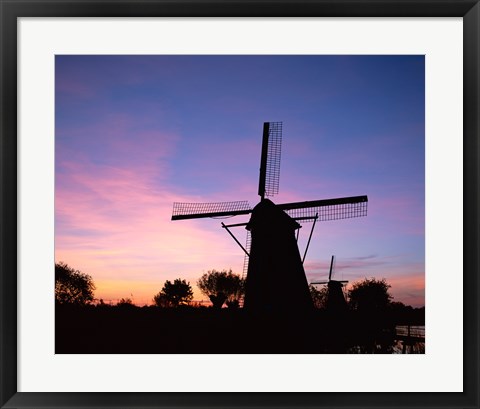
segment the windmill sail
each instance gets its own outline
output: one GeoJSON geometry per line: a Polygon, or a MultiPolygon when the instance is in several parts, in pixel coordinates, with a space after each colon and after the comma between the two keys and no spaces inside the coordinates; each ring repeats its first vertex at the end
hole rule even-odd
{"type": "Polygon", "coordinates": [[[183,203],[175,202],[173,205],[173,211],[171,220],[176,220],[200,218],[222,217],[233,216],[251,213],[251,207],[247,201],[236,201],[232,202],[197,203],[183,203]]]}
{"type": "Polygon", "coordinates": [[[282,137],[282,122],[264,122],[262,148],[260,169],[259,186],[258,193],[263,200],[265,196],[272,196],[278,193],[279,187],[281,149],[282,137]]]}
{"type": "Polygon", "coordinates": [[[316,218],[314,217],[318,212],[318,221],[324,221],[344,219],[367,216],[368,196],[355,196],[350,197],[312,201],[285,203],[277,205],[291,217],[297,219],[302,219],[302,221],[312,221],[316,218]]]}
{"type": "MultiPolygon", "coordinates": [[[[243,269],[242,278],[245,279],[248,271],[249,255],[250,254],[245,254],[244,256],[244,260],[243,269]]],[[[248,253],[250,253],[251,245],[251,236],[250,231],[247,230],[246,233],[246,243],[245,247],[248,253]]]]}
{"type": "Polygon", "coordinates": [[[329,272],[329,281],[331,280],[333,268],[334,260],[334,255],[332,255],[331,260],[329,272]]]}
{"type": "Polygon", "coordinates": [[[329,281],[322,281],[312,282],[310,283],[314,285],[319,284],[329,284],[333,282],[340,283],[348,283],[348,281],[346,280],[332,280],[333,271],[334,271],[335,260],[335,256],[333,254],[331,258],[328,280],[329,281]]]}

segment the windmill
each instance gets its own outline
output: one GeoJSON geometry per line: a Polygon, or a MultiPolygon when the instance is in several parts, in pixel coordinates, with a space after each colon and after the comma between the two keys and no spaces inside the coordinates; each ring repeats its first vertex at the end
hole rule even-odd
{"type": "Polygon", "coordinates": [[[282,122],[266,122],[263,127],[263,131],[258,192],[261,201],[252,209],[247,201],[207,203],[173,203],[172,220],[224,217],[251,214],[249,223],[222,225],[242,249],[249,258],[245,289],[244,308],[256,312],[307,310],[314,308],[312,302],[295,233],[301,226],[299,222],[335,220],[366,216],[368,200],[368,196],[358,196],[321,200],[275,204],[268,198],[278,193],[280,169],[282,126],[282,122]],[[249,251],[243,247],[229,228],[243,226],[250,232],[251,240],[249,251]]]}
{"type": "Polygon", "coordinates": [[[335,312],[341,311],[345,311],[347,307],[346,301],[343,292],[344,283],[345,284],[349,282],[345,280],[332,280],[332,276],[334,261],[335,258],[332,254],[330,265],[328,281],[311,282],[311,284],[315,285],[326,284],[328,289],[327,299],[326,304],[326,309],[335,312]]]}

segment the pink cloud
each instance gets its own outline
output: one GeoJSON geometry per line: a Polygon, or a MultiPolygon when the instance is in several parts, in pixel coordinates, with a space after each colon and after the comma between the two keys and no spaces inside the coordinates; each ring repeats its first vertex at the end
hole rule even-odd
{"type": "MultiPolygon", "coordinates": [[[[57,173],[56,206],[56,261],[64,261],[76,268],[92,275],[97,283],[97,298],[112,299],[113,295],[131,292],[137,295],[138,299],[149,300],[158,292],[166,279],[186,278],[192,282],[197,300],[202,297],[194,285],[197,278],[208,269],[234,268],[238,271],[243,259],[238,248],[219,226],[219,222],[208,221],[209,225],[202,221],[173,222],[170,220],[173,201],[187,201],[192,198],[177,195],[165,184],[158,185],[158,178],[168,179],[168,164],[158,160],[155,153],[147,152],[140,163],[132,161],[121,167],[98,165],[86,160],[59,162],[65,173],[57,173]],[[236,260],[236,266],[232,266],[232,259],[236,260]],[[206,262],[210,253],[212,259],[206,262]]],[[[128,146],[120,146],[116,151],[128,153],[128,146]]],[[[155,145],[157,139],[153,137],[151,146],[155,145]]]]}

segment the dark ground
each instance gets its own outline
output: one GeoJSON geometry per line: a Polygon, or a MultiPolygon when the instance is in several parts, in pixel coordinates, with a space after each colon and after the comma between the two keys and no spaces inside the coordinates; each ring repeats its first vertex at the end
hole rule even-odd
{"type": "MultiPolygon", "coordinates": [[[[233,310],[228,309],[216,310],[209,308],[191,308],[165,309],[154,307],[134,307],[130,306],[116,307],[81,307],[57,306],[55,321],[55,353],[60,354],[87,354],[132,353],[136,354],[191,353],[328,353],[371,352],[390,353],[394,340],[394,326],[401,323],[398,317],[379,317],[363,316],[349,312],[341,316],[330,315],[323,311],[316,311],[309,315],[291,314],[255,316],[249,315],[243,309],[233,310]]],[[[413,320],[410,316],[408,324],[422,324],[420,316],[413,320]]]]}

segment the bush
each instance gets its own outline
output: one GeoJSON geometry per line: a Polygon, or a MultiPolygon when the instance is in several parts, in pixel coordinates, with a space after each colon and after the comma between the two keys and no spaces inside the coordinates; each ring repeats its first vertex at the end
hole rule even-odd
{"type": "Polygon", "coordinates": [[[193,299],[193,292],[191,287],[189,283],[184,280],[180,279],[175,279],[173,283],[167,279],[162,289],[159,293],[155,295],[153,300],[155,304],[160,307],[176,307],[187,304],[193,299]]]}

